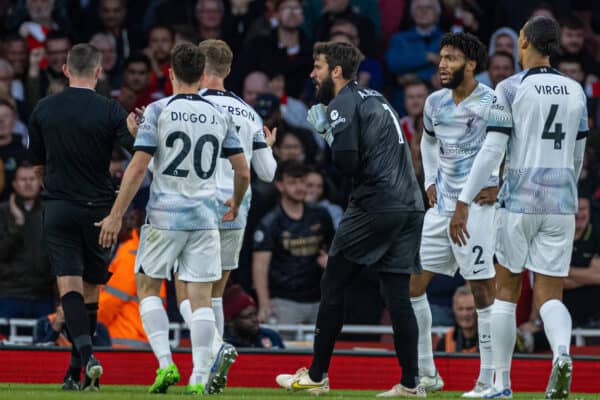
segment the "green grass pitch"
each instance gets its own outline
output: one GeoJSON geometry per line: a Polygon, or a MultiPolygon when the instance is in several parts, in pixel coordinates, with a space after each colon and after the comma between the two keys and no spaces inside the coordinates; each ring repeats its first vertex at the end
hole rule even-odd
{"type": "MultiPolygon", "coordinates": [[[[116,400],[136,400],[143,399],[162,400],[175,399],[188,400],[195,397],[183,394],[184,386],[172,387],[167,395],[151,395],[146,393],[147,387],[141,386],[103,385],[101,393],[63,392],[58,385],[20,384],[12,384],[0,383],[0,399],[23,400],[55,400],[84,398],[91,400],[95,399],[116,400]]],[[[298,400],[315,400],[315,396],[298,393],[291,393],[278,389],[228,388],[225,393],[215,396],[214,399],[231,400],[277,400],[281,399],[298,400]]],[[[345,399],[374,399],[378,391],[367,391],[333,390],[328,394],[316,398],[325,400],[330,399],[340,400],[345,399]]],[[[462,392],[439,392],[427,395],[431,399],[459,399],[462,392]]],[[[544,395],[540,393],[515,393],[513,399],[543,399],[544,395]]],[[[600,399],[600,394],[573,394],[568,398],[572,400],[583,399],[600,399]]]]}

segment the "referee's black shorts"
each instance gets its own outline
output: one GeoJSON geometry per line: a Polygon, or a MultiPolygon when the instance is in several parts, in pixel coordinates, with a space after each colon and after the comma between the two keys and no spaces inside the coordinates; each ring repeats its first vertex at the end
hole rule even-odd
{"type": "Polygon", "coordinates": [[[110,257],[110,249],[105,249],[98,244],[100,228],[94,226],[94,223],[100,221],[110,213],[110,207],[103,206],[88,207],[72,202],[61,200],[44,200],[44,232],[47,243],[47,249],[53,275],[58,276],[81,276],[85,282],[93,284],[103,284],[107,282],[109,277],[108,268],[110,257]]]}
{"type": "Polygon", "coordinates": [[[350,261],[371,267],[375,267],[377,271],[407,274],[421,272],[419,253],[424,213],[417,211],[400,211],[368,212],[358,207],[350,206],[346,211],[335,234],[329,254],[333,256],[340,254],[350,261]]]}

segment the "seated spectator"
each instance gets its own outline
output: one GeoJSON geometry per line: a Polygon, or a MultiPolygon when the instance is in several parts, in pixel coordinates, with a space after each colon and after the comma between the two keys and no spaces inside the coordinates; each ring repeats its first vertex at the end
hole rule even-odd
{"type": "MultiPolygon", "coordinates": [[[[108,329],[114,347],[149,348],[148,340],[143,327],[139,312],[139,302],[137,296],[136,280],[134,270],[135,259],[139,244],[139,229],[135,227],[129,230],[129,238],[120,245],[109,267],[109,271],[112,275],[107,283],[100,289],[99,302],[98,321],[104,324],[108,329]]],[[[166,287],[163,281],[161,292],[161,297],[166,304],[166,287]]],[[[129,227],[139,225],[135,219],[127,217],[130,222],[129,227]]]]}
{"type": "Polygon", "coordinates": [[[259,302],[259,322],[274,321],[284,324],[315,323],[320,297],[320,279],[327,262],[327,250],[333,237],[333,228],[331,220],[326,210],[305,204],[307,168],[299,162],[289,161],[280,163],[276,175],[276,185],[281,197],[278,205],[263,218],[254,233],[253,280],[259,302]]]}
{"type": "Polygon", "coordinates": [[[17,114],[14,105],[10,102],[0,98],[0,158],[3,162],[4,168],[4,179],[5,185],[4,189],[0,194],[0,201],[4,201],[8,200],[9,194],[13,191],[13,187],[10,185],[14,178],[18,165],[27,159],[26,148],[23,146],[21,137],[15,133],[15,129],[17,120],[17,114]]]}
{"type": "Polygon", "coordinates": [[[225,323],[224,340],[233,345],[241,348],[245,347],[264,348],[268,349],[275,348],[283,349],[285,347],[280,335],[275,330],[260,327],[258,319],[258,314],[255,301],[238,285],[233,285],[226,289],[223,295],[223,304],[225,323]]]}
{"type": "Polygon", "coordinates": [[[437,0],[414,0],[411,4],[410,11],[415,27],[406,31],[400,32],[392,36],[389,47],[386,52],[385,59],[388,70],[394,75],[397,88],[393,94],[392,103],[402,115],[404,107],[403,101],[404,93],[403,86],[408,81],[414,80],[415,76],[426,82],[430,82],[436,71],[439,60],[440,43],[443,33],[437,25],[441,14],[440,6],[437,0]]]}
{"type": "Polygon", "coordinates": [[[306,203],[320,206],[327,210],[332,220],[333,225],[335,230],[339,226],[343,213],[343,209],[338,205],[331,202],[327,197],[327,190],[329,186],[326,181],[325,175],[318,170],[314,169],[306,175],[306,195],[305,199],[306,203]]]}
{"type": "Polygon", "coordinates": [[[267,75],[263,72],[259,71],[253,71],[246,76],[244,80],[242,94],[243,100],[252,107],[256,107],[256,100],[259,95],[263,93],[267,93],[268,89],[269,79],[267,75]]]}
{"type": "Polygon", "coordinates": [[[292,126],[304,129],[313,130],[312,126],[307,121],[308,110],[306,106],[302,101],[290,96],[286,92],[286,77],[282,74],[277,74],[268,82],[268,92],[278,97],[282,117],[285,122],[292,126]]]}
{"type": "Polygon", "coordinates": [[[21,135],[23,144],[26,145],[28,141],[28,127],[18,118],[23,118],[22,116],[26,114],[25,106],[24,102],[17,99],[14,94],[15,82],[17,82],[20,89],[21,100],[23,97],[23,92],[22,94],[23,87],[20,80],[14,80],[14,70],[11,64],[6,59],[0,58],[0,98],[4,99],[13,104],[17,113],[15,116],[16,120],[16,124],[13,130],[15,134],[21,135]]]}
{"type": "Polygon", "coordinates": [[[495,88],[498,83],[514,74],[515,72],[515,65],[514,58],[512,54],[504,51],[498,51],[493,54],[489,57],[487,72],[491,86],[491,88],[495,88]]]}
{"type": "Polygon", "coordinates": [[[196,33],[200,42],[207,39],[220,39],[228,42],[228,38],[225,37],[224,16],[224,7],[223,0],[198,0],[195,9],[195,23],[196,33]]]}
{"type": "Polygon", "coordinates": [[[50,313],[54,310],[53,294],[54,280],[50,273],[50,268],[42,237],[42,206],[40,197],[41,183],[32,166],[24,164],[18,167],[11,182],[14,190],[8,201],[0,204],[0,318],[37,318],[50,313]]]}
{"type": "MultiPolygon", "coordinates": [[[[518,34],[512,29],[507,27],[503,27],[494,32],[491,37],[489,47],[489,57],[498,52],[505,52],[513,55],[514,71],[515,73],[521,71],[521,69],[518,63],[518,34]]],[[[488,71],[486,70],[475,76],[477,81],[490,87],[493,87],[488,71]]]]}
{"type": "Polygon", "coordinates": [[[579,58],[571,56],[566,56],[559,58],[556,62],[556,68],[562,73],[579,83],[583,86],[585,83],[585,73],[583,69],[583,66],[579,58]]]}
{"type": "MultiPolygon", "coordinates": [[[[422,81],[418,79],[406,82],[405,89],[405,103],[406,115],[400,119],[400,124],[408,142],[411,142],[413,136],[422,134],[417,128],[416,124],[418,120],[422,118],[426,98],[429,94],[429,90],[426,84],[422,81]]],[[[418,142],[420,146],[420,136],[418,142]]]]}
{"type": "Polygon", "coordinates": [[[89,43],[97,48],[102,54],[102,75],[99,80],[98,86],[105,84],[111,91],[119,88],[121,84],[121,71],[117,62],[116,42],[113,36],[105,33],[97,33],[90,39],[89,43]]]}
{"type": "Polygon", "coordinates": [[[118,100],[127,112],[131,112],[137,108],[143,107],[160,98],[160,94],[150,93],[149,82],[151,67],[150,61],[147,56],[142,53],[137,53],[126,59],[124,67],[123,82],[120,89],[112,92],[112,97],[118,100]]]}
{"type": "Polygon", "coordinates": [[[62,68],[66,63],[67,55],[71,47],[71,41],[65,34],[59,31],[53,31],[48,34],[44,47],[31,50],[29,60],[29,67],[25,85],[26,101],[28,111],[32,111],[39,100],[44,97],[62,91],[68,84],[68,80],[64,75],[62,68]]]}
{"type": "Polygon", "coordinates": [[[563,295],[563,302],[570,312],[573,320],[573,325],[578,327],[600,322],[600,309],[597,303],[589,300],[599,298],[600,294],[600,228],[591,222],[590,200],[585,191],[581,191],[579,195],[578,207],[571,265],[568,278],[565,279],[565,289],[563,295]]]}
{"type": "MultiPolygon", "coordinates": [[[[38,319],[33,330],[33,345],[72,347],[66,329],[66,325],[64,317],[64,313],[61,305],[56,307],[56,312],[38,319]]],[[[96,331],[92,337],[92,344],[95,346],[111,346],[111,338],[107,329],[102,323],[97,323],[96,331]]]]}
{"type": "Polygon", "coordinates": [[[588,51],[585,47],[585,35],[583,22],[576,16],[570,16],[562,21],[561,26],[561,52],[560,56],[565,56],[578,59],[583,68],[584,74],[591,80],[595,81],[599,79],[600,72],[600,65],[588,51]]]}
{"type": "Polygon", "coordinates": [[[476,312],[474,297],[469,286],[465,285],[458,288],[453,296],[452,303],[453,311],[456,323],[438,342],[436,350],[450,353],[459,352],[473,353],[478,351],[477,313],[476,312]]]}
{"type": "Polygon", "coordinates": [[[21,36],[26,39],[29,50],[33,49],[43,47],[50,32],[58,30],[65,30],[67,24],[63,23],[59,24],[53,18],[53,11],[55,4],[55,0],[27,0],[25,3],[28,19],[20,25],[18,31],[21,36]]]}
{"type": "Polygon", "coordinates": [[[430,304],[432,316],[432,326],[451,326],[455,324],[455,320],[453,312],[452,303],[453,296],[457,289],[459,287],[465,284],[464,280],[458,273],[453,277],[440,275],[436,275],[431,281],[427,289],[427,296],[430,304]]]}
{"type": "Polygon", "coordinates": [[[17,101],[24,101],[24,88],[23,84],[27,70],[28,56],[28,50],[26,42],[23,38],[15,34],[9,34],[3,40],[4,45],[3,48],[3,54],[13,67],[14,75],[13,82],[18,81],[20,84],[13,83],[12,95],[17,101]]]}
{"type": "Polygon", "coordinates": [[[152,92],[157,92],[161,93],[165,96],[169,96],[174,92],[169,77],[170,59],[171,51],[174,46],[175,40],[175,33],[172,28],[165,26],[154,26],[149,32],[148,47],[144,50],[144,54],[148,57],[151,63],[152,70],[150,75],[149,90],[152,92]]]}

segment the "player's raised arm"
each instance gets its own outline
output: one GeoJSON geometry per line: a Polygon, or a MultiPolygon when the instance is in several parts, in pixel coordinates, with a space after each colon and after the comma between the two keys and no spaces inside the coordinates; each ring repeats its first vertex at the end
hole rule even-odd
{"type": "Polygon", "coordinates": [[[259,131],[254,135],[253,144],[253,150],[251,162],[252,166],[260,180],[264,182],[270,182],[274,179],[277,163],[273,156],[271,148],[276,139],[277,128],[270,130],[265,125],[264,129],[264,133],[259,131]]]}

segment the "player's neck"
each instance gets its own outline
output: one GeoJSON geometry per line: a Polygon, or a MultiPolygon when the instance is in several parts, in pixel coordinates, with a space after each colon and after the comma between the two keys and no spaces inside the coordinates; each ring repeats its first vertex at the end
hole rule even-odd
{"type": "Polygon", "coordinates": [[[175,95],[182,94],[198,94],[199,87],[199,83],[196,83],[192,85],[186,84],[184,84],[180,82],[172,81],[173,90],[173,94],[175,95]]]}
{"type": "Polygon", "coordinates": [[[351,82],[351,80],[340,80],[338,81],[334,80],[334,97],[338,95],[341,90],[351,82]]]}
{"type": "Polygon", "coordinates": [[[282,196],[280,202],[281,206],[286,214],[293,219],[301,219],[303,215],[304,209],[304,203],[300,201],[295,201],[290,199],[285,196],[282,196]]]}
{"type": "Polygon", "coordinates": [[[69,80],[69,85],[70,87],[83,88],[87,89],[96,90],[95,89],[97,82],[96,80],[84,79],[71,76],[69,80]]]}
{"type": "Polygon", "coordinates": [[[203,77],[203,79],[201,83],[201,87],[206,89],[215,90],[225,91],[224,85],[224,81],[222,78],[212,75],[208,75],[203,77]]]}
{"type": "Polygon", "coordinates": [[[551,68],[550,59],[548,56],[543,56],[536,54],[531,54],[528,56],[524,56],[522,64],[523,69],[527,70],[528,69],[542,67],[546,67],[551,68]]]}
{"type": "Polygon", "coordinates": [[[468,97],[474,91],[478,84],[478,82],[474,79],[464,79],[459,86],[452,90],[452,96],[455,104],[458,104],[468,97]]]}

